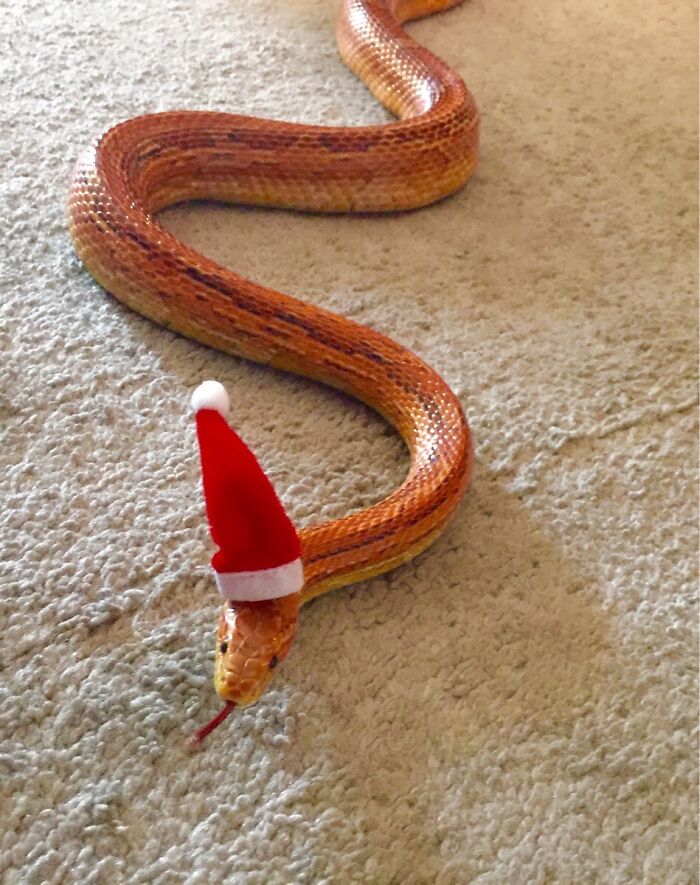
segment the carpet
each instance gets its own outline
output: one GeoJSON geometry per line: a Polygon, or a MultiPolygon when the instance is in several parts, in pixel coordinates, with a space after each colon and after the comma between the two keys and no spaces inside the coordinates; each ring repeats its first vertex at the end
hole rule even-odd
{"type": "Polygon", "coordinates": [[[423,211],[379,218],[336,217],[201,205],[173,208],[162,215],[169,230],[236,271],[389,333],[439,370],[461,398],[474,433],[477,461],[473,483],[448,531],[426,554],[386,576],[326,595],[304,609],[298,642],[261,703],[237,713],[194,756],[183,751],[183,739],[219,708],[210,682],[217,610],[188,395],[201,379],[215,376],[229,388],[234,425],[259,456],[299,526],[339,516],[378,500],[401,481],[408,463],[402,444],[378,416],[330,390],[213,352],[148,323],[103,293],[80,266],[67,237],[63,201],[77,151],[114,122],[145,112],[200,107],[330,125],[380,122],[388,117],[337,59],[333,36],[334,3],[309,0],[74,2],[15,0],[0,21],[4,125],[0,137],[3,247],[0,253],[2,671],[0,685],[1,875],[5,883],[583,883],[689,883],[697,881],[697,635],[696,22],[691,3],[607,0],[491,3],[475,0],[409,30],[464,75],[483,114],[481,166],[461,194],[423,211]]]}

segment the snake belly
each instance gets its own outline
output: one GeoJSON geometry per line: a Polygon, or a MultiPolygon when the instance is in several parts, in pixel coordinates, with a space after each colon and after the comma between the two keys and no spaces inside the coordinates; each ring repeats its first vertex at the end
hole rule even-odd
{"type": "Polygon", "coordinates": [[[360,512],[300,531],[305,579],[304,602],[328,590],[381,573],[414,557],[438,536],[461,499],[470,476],[473,456],[470,435],[460,402],[440,376],[406,348],[374,330],[241,277],[179,241],[159,224],[155,213],[177,202],[202,199],[324,212],[381,212],[411,209],[430,204],[460,189],[476,165],[479,121],[476,104],[458,74],[402,31],[402,22],[456,5],[461,0],[342,0],[336,35],[341,57],[397,119],[382,126],[338,127],[294,124],[226,113],[179,111],[140,116],[112,127],[80,156],[71,181],[68,205],[69,228],[77,254],[103,288],[134,310],[169,329],[226,352],[314,379],[351,394],[384,416],[401,434],[411,453],[411,466],[402,485],[380,502],[360,512]]]}

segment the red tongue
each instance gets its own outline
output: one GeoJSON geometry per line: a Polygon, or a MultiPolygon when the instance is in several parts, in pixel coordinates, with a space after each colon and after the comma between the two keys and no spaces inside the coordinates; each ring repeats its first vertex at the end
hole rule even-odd
{"type": "Polygon", "coordinates": [[[231,701],[227,703],[219,713],[209,722],[197,731],[187,739],[187,744],[191,749],[195,749],[199,748],[207,736],[223,722],[233,710],[236,706],[236,703],[231,701]]]}

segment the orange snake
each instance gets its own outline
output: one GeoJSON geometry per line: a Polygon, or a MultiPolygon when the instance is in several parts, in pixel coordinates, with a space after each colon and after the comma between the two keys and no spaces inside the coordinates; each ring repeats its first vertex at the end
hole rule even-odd
{"type": "Polygon", "coordinates": [[[254,283],[213,262],[177,240],[154,217],[162,208],[185,200],[202,199],[328,212],[378,212],[410,209],[429,204],[459,190],[476,166],[479,121],[475,103],[458,74],[404,33],[400,23],[457,5],[462,0],[343,0],[336,29],[341,58],[398,119],[385,125],[338,127],[303,125],[221,113],[180,111],[140,116],[113,127],[80,156],[71,180],[68,208],[69,229],[78,255],[97,281],[125,304],[163,326],[221,350],[315,379],[355,396],[384,416],[401,433],[411,452],[411,467],[403,484],[387,498],[363,511],[300,531],[305,582],[302,593],[267,602],[224,603],[217,633],[215,686],[228,705],[199,735],[199,740],[237,704],[255,702],[271,679],[271,670],[290,648],[301,604],[330,589],[373,576],[409,560],[437,538],[460,501],[472,471],[471,439],[460,403],[443,380],[414,354],[385,336],[349,320],[254,283]]]}

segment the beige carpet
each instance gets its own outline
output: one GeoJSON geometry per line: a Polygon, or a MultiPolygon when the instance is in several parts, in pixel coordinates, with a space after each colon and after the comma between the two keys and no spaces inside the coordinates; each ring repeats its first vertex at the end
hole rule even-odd
{"type": "Polygon", "coordinates": [[[110,124],[141,112],[202,107],[329,124],[380,122],[386,115],[336,59],[330,0],[13,1],[0,16],[3,107],[0,277],[2,324],[2,676],[0,700],[1,879],[3,883],[696,883],[696,638],[695,15],[690,2],[476,0],[411,30],[464,74],[483,108],[483,152],[478,174],[461,194],[435,207],[397,218],[328,218],[216,207],[180,208],[166,213],[167,226],[210,255],[253,277],[379,328],[411,347],[441,371],[461,397],[475,433],[478,462],[472,487],[448,533],[419,560],[381,579],[328,595],[305,609],[299,641],[262,703],[232,718],[199,755],[185,755],[182,739],[218,709],[210,680],[216,603],[188,395],[203,377],[219,377],[230,389],[236,426],[256,450],[300,525],[337,516],[376,500],[399,482],[407,465],[401,444],[379,418],[330,391],[210,352],[143,321],[100,291],[76,260],[66,234],[63,203],[69,169],[79,149],[110,124]]]}

